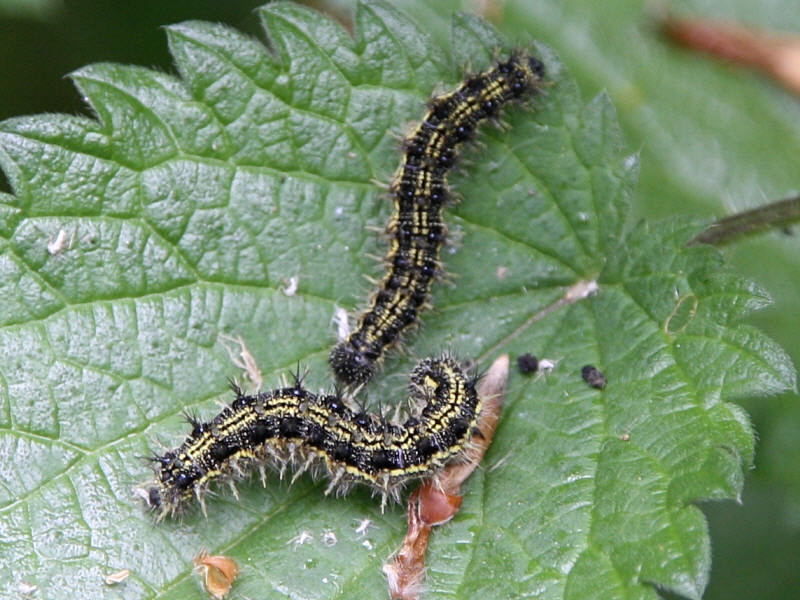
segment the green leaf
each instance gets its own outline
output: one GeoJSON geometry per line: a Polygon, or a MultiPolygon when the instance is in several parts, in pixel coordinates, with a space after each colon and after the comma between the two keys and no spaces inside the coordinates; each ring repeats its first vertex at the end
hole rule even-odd
{"type": "MultiPolygon", "coordinates": [[[[179,414],[187,410],[209,416],[229,397],[226,378],[239,374],[219,336],[241,336],[271,385],[297,363],[310,366],[309,386],[330,388],[326,357],[335,337],[331,319],[337,305],[356,310],[370,291],[362,275],[379,273],[370,256],[382,253],[386,244],[366,227],[383,225],[390,209],[375,180],[388,181],[399,159],[396,136],[421,115],[430,91],[454,86],[465,63],[483,69],[506,42],[474,16],[455,17],[451,48],[382,2],[360,5],[353,37],[324,16],[280,2],[260,10],[271,48],[224,27],[192,21],[166,29],[180,79],[145,69],[101,63],[72,74],[96,119],[48,115],[6,121],[0,125],[0,162],[14,189],[0,204],[0,399],[2,479],[0,490],[0,581],[7,590],[24,581],[38,585],[43,597],[104,596],[103,575],[126,567],[134,573],[112,593],[125,598],[201,598],[191,574],[191,558],[202,547],[234,557],[243,569],[233,597],[385,597],[380,565],[402,541],[406,518],[402,505],[382,513],[367,491],[358,489],[345,499],[323,497],[324,484],[302,478],[291,487],[272,476],[265,490],[254,481],[210,500],[208,519],[198,512],[155,526],[132,495],[132,487],[150,477],[143,455],[178,442],[188,431],[179,414]],[[283,293],[291,277],[300,277],[296,295],[283,293]],[[364,518],[373,521],[365,537],[355,531],[364,518]]],[[[699,599],[708,581],[710,541],[697,500],[738,498],[755,443],[747,416],[731,400],[793,388],[796,375],[787,356],[773,341],[739,320],[770,301],[764,290],[727,272],[712,248],[683,246],[701,227],[681,219],[631,227],[625,222],[639,161],[624,152],[613,107],[604,95],[584,105],[569,74],[548,48],[538,47],[552,83],[527,111],[513,107],[506,112],[507,131],[488,127],[452,182],[464,200],[445,217],[458,243],[445,254],[452,281],[437,286],[424,328],[407,346],[414,357],[455,349],[459,355],[493,359],[497,343],[513,355],[532,351],[557,363],[552,373],[531,379],[514,373],[500,428],[482,469],[468,482],[464,507],[453,522],[435,531],[429,554],[428,597],[656,598],[660,589],[699,599]],[[558,310],[528,329],[524,323],[579,281],[597,278],[599,294],[558,310]],[[610,382],[603,392],[590,388],[579,378],[582,364],[601,367],[610,382]]],[[[412,358],[391,360],[384,375],[365,392],[372,403],[400,401],[412,358]]]]}
{"type": "Polygon", "coordinates": [[[43,21],[58,13],[61,7],[59,2],[55,0],[0,0],[0,15],[5,15],[13,17],[19,17],[24,16],[31,19],[38,19],[43,21]]]}

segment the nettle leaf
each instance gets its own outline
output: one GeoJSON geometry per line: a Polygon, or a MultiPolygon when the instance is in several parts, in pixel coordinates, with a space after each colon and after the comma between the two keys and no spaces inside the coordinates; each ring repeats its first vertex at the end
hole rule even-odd
{"type": "MultiPolygon", "coordinates": [[[[397,136],[422,115],[428,95],[456,84],[465,65],[484,69],[507,42],[474,17],[455,17],[451,48],[384,4],[371,2],[357,8],[354,36],[326,17],[283,2],[260,9],[270,47],[222,26],[192,21],[166,29],[179,77],[134,67],[98,63],[72,75],[96,117],[41,116],[13,119],[0,124],[0,162],[15,191],[0,203],[0,420],[0,538],[0,579],[5,590],[29,581],[47,598],[104,595],[103,575],[128,567],[133,575],[112,592],[122,598],[200,598],[190,560],[203,547],[235,557],[243,570],[232,597],[375,598],[385,596],[381,564],[400,545],[405,529],[405,507],[393,506],[384,515],[365,489],[340,499],[323,497],[324,484],[304,477],[291,486],[273,476],[264,490],[256,481],[210,499],[207,519],[199,511],[156,526],[131,493],[151,473],[142,456],[178,442],[188,431],[181,412],[212,416],[229,397],[227,378],[240,375],[220,336],[241,336],[271,385],[296,364],[308,365],[310,387],[331,387],[326,357],[336,335],[331,320],[337,306],[358,309],[370,291],[363,277],[381,272],[369,256],[382,254],[386,244],[370,228],[384,225],[390,206],[376,181],[388,181],[399,159],[397,136]],[[296,294],[283,293],[292,277],[300,277],[296,294]],[[355,530],[366,518],[373,522],[364,535],[355,530]]],[[[795,372],[781,348],[740,319],[770,302],[764,290],[725,271],[715,250],[683,246],[698,228],[682,220],[625,226],[638,161],[623,152],[614,111],[605,95],[583,105],[573,81],[549,50],[538,47],[552,83],[527,109],[509,108],[506,129],[487,127],[451,182],[464,201],[445,216],[457,242],[445,253],[450,280],[437,286],[423,331],[409,340],[407,358],[395,359],[363,396],[384,406],[404,398],[405,374],[414,358],[450,349],[467,358],[533,352],[557,363],[550,374],[529,379],[513,373],[502,423],[482,469],[469,481],[464,507],[452,523],[436,531],[430,548],[427,598],[656,598],[661,590],[699,599],[710,570],[708,531],[697,501],[739,497],[755,440],[747,417],[731,400],[746,395],[773,393],[795,386],[795,372]],[[600,292],[524,328],[530,317],[559,298],[576,282],[596,278],[600,292]],[[581,365],[596,364],[609,378],[606,390],[591,389],[580,377],[581,365]]]]}

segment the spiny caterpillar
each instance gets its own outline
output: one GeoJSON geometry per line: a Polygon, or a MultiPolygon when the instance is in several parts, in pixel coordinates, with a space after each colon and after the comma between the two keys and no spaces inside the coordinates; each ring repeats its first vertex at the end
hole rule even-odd
{"type": "Polygon", "coordinates": [[[390,187],[394,208],[386,230],[391,239],[390,248],[384,259],[387,270],[371,298],[369,308],[359,317],[357,328],[331,351],[329,362],[338,380],[347,385],[360,385],[370,380],[387,349],[396,344],[402,334],[417,324],[420,311],[429,306],[431,282],[441,274],[440,252],[447,232],[441,213],[450,198],[446,174],[455,164],[460,143],[471,140],[480,121],[496,117],[505,103],[533,94],[542,83],[544,67],[540,60],[522,50],[514,50],[507,60],[500,62],[488,71],[470,76],[452,92],[433,98],[421,122],[404,142],[404,154],[390,187]]]}
{"type": "Polygon", "coordinates": [[[446,356],[422,360],[412,372],[409,388],[412,399],[420,409],[401,424],[395,424],[378,415],[350,409],[339,394],[317,395],[303,388],[301,376],[295,374],[294,385],[247,396],[235,387],[236,399],[209,422],[190,419],[193,430],[178,448],[152,458],[155,474],[154,482],[139,492],[160,518],[179,512],[195,497],[202,501],[210,483],[218,478],[231,482],[256,468],[264,482],[266,466],[275,467],[283,475],[289,465],[297,471],[295,477],[309,469],[313,474],[325,473],[330,479],[326,493],[336,490],[346,491],[352,483],[365,483],[384,499],[399,499],[400,491],[407,480],[429,477],[463,453],[473,435],[479,434],[476,424],[482,405],[475,388],[475,378],[465,374],[453,358],[446,356]]]}

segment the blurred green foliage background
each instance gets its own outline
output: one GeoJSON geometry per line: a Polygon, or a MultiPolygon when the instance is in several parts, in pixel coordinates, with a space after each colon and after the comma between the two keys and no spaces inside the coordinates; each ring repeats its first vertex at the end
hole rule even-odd
{"type": "MultiPolygon", "coordinates": [[[[523,0],[512,2],[418,0],[397,3],[419,21],[433,22],[447,36],[449,14],[454,10],[483,10],[503,32],[521,41],[534,38],[553,46],[579,82],[586,100],[605,89],[617,108],[630,150],[641,155],[642,171],[635,206],[637,217],[655,218],[679,213],[709,220],[798,193],[800,184],[800,101],[762,77],[669,46],[654,30],[649,4],[638,0],[523,0]]],[[[85,107],[65,74],[88,63],[107,61],[135,64],[171,72],[171,61],[161,26],[189,19],[219,21],[265,39],[253,11],[259,0],[187,0],[126,2],[34,0],[0,0],[0,118],[45,112],[85,113],[85,107]]],[[[795,598],[800,587],[800,401],[795,393],[779,397],[741,401],[752,417],[760,439],[755,469],[750,473],[741,506],[731,503],[704,505],[711,527],[714,563],[707,599],[795,598]]],[[[724,250],[733,267],[760,283],[775,296],[775,305],[751,320],[781,343],[797,363],[800,358],[800,239],[790,231],[767,234],[724,250]]],[[[762,27],[800,33],[800,13],[795,0],[689,0],[670,4],[680,14],[735,20],[762,27]]],[[[348,2],[327,3],[336,14],[348,15],[348,2]]],[[[10,189],[0,174],[0,189],[10,189]]]]}

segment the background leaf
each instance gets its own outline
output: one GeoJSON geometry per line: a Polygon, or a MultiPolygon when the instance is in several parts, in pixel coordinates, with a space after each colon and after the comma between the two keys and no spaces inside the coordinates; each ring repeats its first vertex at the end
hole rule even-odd
{"type": "MultiPolygon", "coordinates": [[[[452,61],[434,41],[389,8],[377,4],[358,12],[356,41],[328,21],[285,4],[263,12],[277,61],[259,43],[217,26],[191,22],[167,30],[182,82],[144,69],[99,64],[77,72],[74,79],[100,119],[40,117],[5,122],[3,165],[15,188],[4,209],[3,274],[12,300],[2,314],[7,454],[26,457],[8,464],[3,539],[9,539],[8,581],[33,578],[49,595],[78,588],[99,592],[103,573],[127,566],[137,573],[119,593],[173,598],[196,592],[188,579],[189,559],[202,544],[252,563],[236,593],[289,589],[308,597],[370,595],[384,586],[377,567],[402,538],[402,509],[381,516],[363,491],[341,502],[322,498],[318,485],[244,486],[241,502],[213,501],[212,514],[154,528],[130,499],[130,487],[148,474],[135,455],[147,453],[153,435],[170,444],[186,432],[177,415],[185,406],[212,413],[215,399],[227,400],[224,378],[234,370],[216,334],[241,333],[270,381],[298,361],[311,364],[313,385],[329,385],[324,360],[333,338],[329,322],[335,303],[356,307],[368,291],[360,274],[376,271],[365,255],[383,248],[363,224],[382,225],[388,211],[371,179],[388,179],[398,159],[393,133],[421,114],[422,101],[436,85],[456,82],[461,64],[486,65],[500,39],[474,19],[458,19],[452,61]],[[355,533],[356,519],[373,518],[367,549],[355,533]],[[281,281],[298,274],[299,295],[284,298],[281,281]],[[307,529],[316,541],[292,550],[291,540],[307,529]],[[62,229],[68,235],[61,253],[47,250],[62,229]],[[337,534],[333,551],[319,542],[325,529],[337,534]]],[[[722,400],[792,386],[794,374],[783,352],[756,330],[730,324],[767,301],[764,291],[718,271],[718,257],[706,249],[680,250],[693,226],[674,222],[631,230],[618,246],[637,162],[621,153],[613,110],[602,95],[584,107],[557,60],[544,49],[553,86],[530,113],[510,111],[511,131],[485,133],[486,150],[469,152],[470,176],[457,178],[471,198],[447,217],[465,241],[446,261],[457,284],[436,288],[436,309],[409,350],[420,356],[448,346],[478,356],[580,277],[601,274],[602,294],[555,316],[507,348],[561,358],[557,371],[544,380],[517,380],[485,477],[476,477],[459,520],[437,534],[431,567],[432,594],[469,596],[490,583],[497,598],[543,589],[544,597],[584,597],[598,586],[643,598],[656,594],[644,581],[696,598],[707,582],[708,544],[703,517],[688,501],[736,496],[753,450],[744,413],[722,400]],[[576,373],[585,361],[601,365],[612,383],[603,394],[587,389],[576,373]],[[697,297],[698,314],[673,332],[671,317],[677,300],[697,297]],[[494,278],[499,266],[508,268],[502,282],[494,278]]],[[[371,394],[396,397],[410,362],[397,361],[371,394]]]]}

